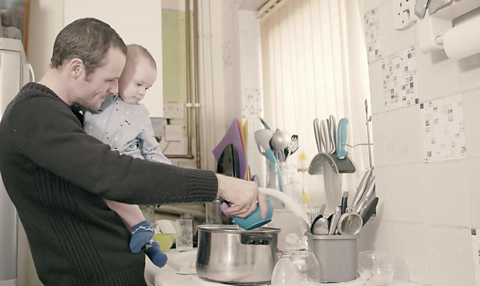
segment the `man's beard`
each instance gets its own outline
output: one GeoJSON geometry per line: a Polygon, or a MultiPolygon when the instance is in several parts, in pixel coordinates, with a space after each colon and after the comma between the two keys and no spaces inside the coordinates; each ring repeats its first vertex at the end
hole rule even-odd
{"type": "Polygon", "coordinates": [[[100,109],[101,105],[101,103],[97,105],[94,105],[93,99],[92,101],[86,101],[82,99],[81,100],[77,100],[76,104],[77,104],[81,107],[91,112],[96,112],[100,109]]]}

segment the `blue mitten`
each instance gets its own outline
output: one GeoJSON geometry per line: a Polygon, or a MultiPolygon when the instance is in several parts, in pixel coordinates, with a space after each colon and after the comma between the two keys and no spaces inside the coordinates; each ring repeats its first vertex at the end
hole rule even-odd
{"type": "Polygon", "coordinates": [[[153,226],[146,220],[132,227],[132,234],[129,246],[131,250],[132,253],[138,253],[143,246],[153,238],[155,232],[153,226]]]}
{"type": "Polygon", "coordinates": [[[168,259],[167,255],[162,252],[159,244],[156,240],[152,239],[151,240],[146,243],[148,244],[145,244],[144,249],[146,253],[149,258],[155,265],[159,267],[163,267],[166,263],[168,259]]]}

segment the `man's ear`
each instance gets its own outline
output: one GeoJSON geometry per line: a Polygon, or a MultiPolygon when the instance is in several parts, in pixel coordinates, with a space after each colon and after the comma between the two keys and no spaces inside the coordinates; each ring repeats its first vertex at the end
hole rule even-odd
{"type": "Polygon", "coordinates": [[[75,59],[70,60],[68,64],[69,72],[74,79],[80,78],[84,76],[85,74],[85,66],[82,60],[78,58],[73,58],[75,59]]]}

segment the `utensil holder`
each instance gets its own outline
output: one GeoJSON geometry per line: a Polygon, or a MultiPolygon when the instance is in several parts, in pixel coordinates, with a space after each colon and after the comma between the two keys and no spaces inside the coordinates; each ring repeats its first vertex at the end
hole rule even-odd
{"type": "MultiPolygon", "coordinates": [[[[282,172],[285,163],[278,163],[278,162],[274,164],[267,160],[266,161],[266,188],[274,189],[281,192],[284,188],[285,183],[282,179],[286,177],[282,175],[280,180],[279,178],[279,172],[282,172]],[[284,185],[280,186],[280,181],[284,185]]],[[[285,207],[284,203],[276,198],[272,197],[268,197],[268,199],[271,199],[273,203],[274,209],[284,209],[285,207]]]]}
{"type": "Polygon", "coordinates": [[[320,283],[327,283],[348,282],[356,279],[357,269],[357,243],[358,235],[314,235],[310,233],[307,233],[308,243],[308,250],[316,254],[320,267],[320,283]]]}

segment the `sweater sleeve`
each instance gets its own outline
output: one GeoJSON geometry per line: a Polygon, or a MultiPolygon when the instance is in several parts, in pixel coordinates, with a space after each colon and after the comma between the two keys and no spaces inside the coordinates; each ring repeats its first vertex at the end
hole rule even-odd
{"type": "Polygon", "coordinates": [[[12,111],[12,119],[9,123],[9,133],[18,149],[30,160],[35,164],[53,173],[57,176],[81,188],[107,199],[132,204],[159,204],[202,201],[212,201],[217,194],[218,188],[216,177],[213,171],[182,168],[170,165],[132,158],[110,150],[109,146],[104,144],[95,138],[85,133],[79,121],[69,107],[62,102],[49,97],[38,96],[24,101],[19,101],[12,111]]]}

